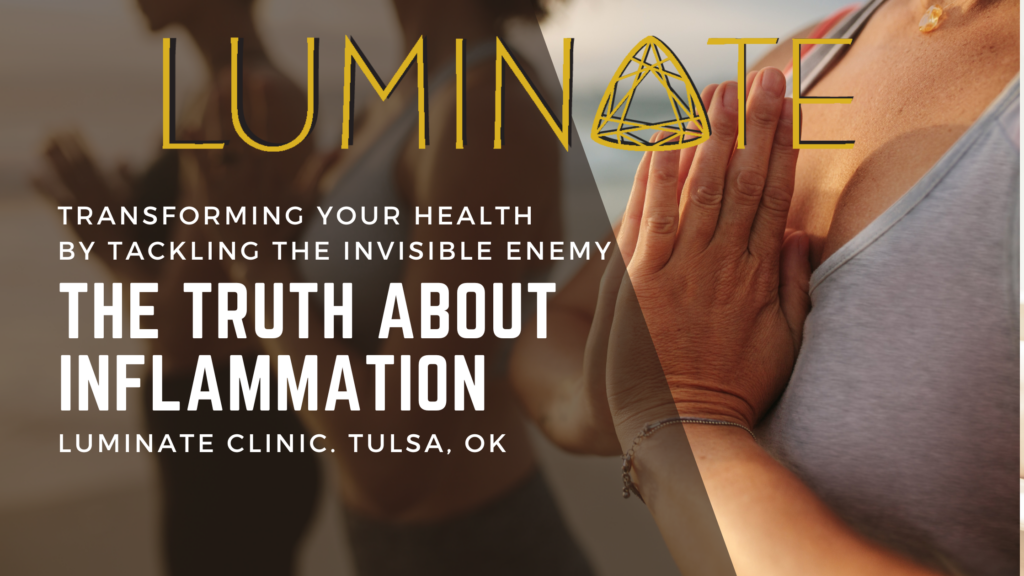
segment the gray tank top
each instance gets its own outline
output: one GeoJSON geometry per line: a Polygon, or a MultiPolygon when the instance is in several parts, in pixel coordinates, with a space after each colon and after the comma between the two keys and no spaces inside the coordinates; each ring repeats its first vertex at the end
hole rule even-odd
{"type": "MultiPolygon", "coordinates": [[[[756,431],[763,447],[804,481],[844,521],[868,537],[936,569],[955,574],[1000,575],[1017,574],[1019,547],[1016,513],[1018,502],[1019,388],[1019,86],[1019,75],[969,130],[902,198],[816,269],[810,281],[812,309],[805,325],[803,346],[787,389],[756,431]]],[[[806,80],[817,80],[843,50],[813,50],[805,60],[806,80]]],[[[874,1],[836,26],[837,37],[853,37],[881,1],[874,1]]]]}

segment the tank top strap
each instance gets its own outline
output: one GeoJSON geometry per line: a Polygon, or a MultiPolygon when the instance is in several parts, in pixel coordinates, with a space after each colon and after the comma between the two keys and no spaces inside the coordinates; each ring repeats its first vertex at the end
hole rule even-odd
{"type": "MultiPolygon", "coordinates": [[[[887,0],[871,0],[859,7],[847,7],[837,12],[817,26],[810,36],[814,38],[856,38],[873,14],[887,0]]],[[[843,56],[850,45],[811,45],[804,47],[801,53],[801,91],[809,89],[843,56]]],[[[787,92],[792,93],[793,82],[792,75],[792,63],[786,71],[787,79],[787,92]]]]}

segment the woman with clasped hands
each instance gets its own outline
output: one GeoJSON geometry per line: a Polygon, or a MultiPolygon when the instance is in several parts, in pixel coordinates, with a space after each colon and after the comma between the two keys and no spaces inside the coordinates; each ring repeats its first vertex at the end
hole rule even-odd
{"type": "Polygon", "coordinates": [[[792,103],[784,97],[785,79],[779,70],[768,67],[750,78],[746,148],[736,151],[737,119],[736,83],[707,87],[702,99],[708,103],[712,137],[699,147],[649,153],[642,160],[617,238],[623,259],[613,258],[603,276],[585,355],[583,402],[560,402],[563,406],[581,405],[580,414],[558,414],[539,424],[564,447],[626,455],[625,489],[641,497],[653,514],[670,549],[682,569],[700,567],[715,542],[699,526],[707,517],[693,488],[703,481],[736,574],[914,574],[927,572],[859,536],[835,517],[807,486],[763,450],[749,432],[780,395],[792,372],[810,305],[808,239],[805,233],[786,230],[797,156],[792,146],[792,103]],[[690,444],[700,475],[682,446],[690,444]],[[607,412],[597,409],[606,392],[607,412]]]}

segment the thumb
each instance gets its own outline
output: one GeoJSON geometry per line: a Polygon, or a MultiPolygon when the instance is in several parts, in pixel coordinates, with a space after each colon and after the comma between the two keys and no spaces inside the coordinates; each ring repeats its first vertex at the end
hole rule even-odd
{"type": "Polygon", "coordinates": [[[810,309],[809,284],[810,274],[809,249],[809,238],[805,232],[798,231],[787,235],[783,247],[781,257],[780,292],[780,300],[783,313],[788,323],[795,342],[799,346],[802,341],[803,326],[810,309]]]}

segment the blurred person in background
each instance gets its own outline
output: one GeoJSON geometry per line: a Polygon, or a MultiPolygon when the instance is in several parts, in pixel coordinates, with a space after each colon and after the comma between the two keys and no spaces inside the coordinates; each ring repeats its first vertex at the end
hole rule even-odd
{"type": "MultiPolygon", "coordinates": [[[[445,283],[454,309],[457,287],[470,281],[485,286],[488,310],[497,297],[508,315],[513,284],[541,278],[550,265],[545,261],[507,261],[500,255],[468,262],[410,257],[410,243],[437,244],[445,241],[470,247],[489,240],[496,251],[508,241],[534,242],[559,238],[559,142],[511,72],[506,72],[504,146],[494,150],[495,40],[516,17],[534,32],[531,41],[543,42],[536,23],[544,9],[534,0],[420,2],[395,0],[406,55],[422,38],[427,44],[429,146],[419,150],[416,68],[411,68],[392,99],[367,105],[340,165],[337,181],[318,198],[319,168],[294,181],[263,169],[268,154],[245,147],[237,160],[218,152],[197,151],[188,155],[197,168],[197,187],[213,206],[291,203],[310,207],[306,227],[218,228],[227,239],[258,240],[268,256],[231,269],[234,280],[245,283],[253,296],[256,283],[318,282],[317,298],[323,300],[323,283],[334,283],[337,304],[342,283],[352,282],[352,339],[342,339],[340,317],[333,338],[324,337],[323,314],[310,312],[308,338],[298,338],[298,300],[285,297],[283,337],[263,342],[272,357],[316,355],[320,398],[325,398],[337,355],[349,355],[361,409],[302,411],[311,430],[326,434],[339,474],[338,490],[357,570],[363,575],[541,574],[590,575],[589,564],[565,524],[530,449],[522,416],[505,376],[509,341],[498,339],[489,327],[479,339],[460,338],[452,325],[447,338],[420,338],[417,320],[414,337],[406,337],[397,329],[378,337],[391,285],[403,284],[410,318],[421,317],[420,285],[445,283]],[[455,355],[486,357],[486,410],[452,411],[451,393],[444,411],[400,410],[400,357],[409,356],[414,383],[419,359],[430,354],[446,358],[447,389],[454,381],[455,355]],[[330,242],[330,261],[273,259],[272,241],[330,242]],[[464,39],[465,149],[456,149],[456,38],[464,39]],[[436,219],[440,206],[469,207],[476,219],[482,211],[494,225],[441,226],[436,219]],[[368,355],[392,355],[394,363],[386,367],[385,411],[374,410],[374,368],[363,359],[368,355]],[[350,205],[375,223],[335,224],[333,212],[323,226],[312,204],[328,210],[350,205]],[[532,207],[530,226],[498,225],[498,206],[532,207]],[[472,434],[500,439],[501,449],[469,453],[462,444],[472,434]],[[345,257],[345,242],[378,245],[392,256],[345,257]],[[420,434],[417,454],[368,448],[391,439],[403,450],[408,434],[420,434]],[[436,433],[446,453],[426,452],[426,441],[436,433]],[[385,207],[399,207],[398,224],[383,222],[385,207]],[[414,219],[416,211],[434,211],[433,225],[414,219]],[[349,434],[363,435],[356,450],[349,434]],[[491,287],[498,282],[505,287],[499,296],[491,287]],[[396,256],[404,242],[405,258],[396,256]]],[[[537,76],[524,59],[516,59],[528,77],[537,76]]],[[[379,73],[386,83],[392,72],[379,73]]]]}
{"type": "Polygon", "coordinates": [[[521,340],[513,361],[513,380],[535,420],[555,442],[575,451],[629,456],[624,491],[642,496],[681,568],[692,562],[692,519],[696,506],[688,487],[704,484],[737,574],[1013,574],[1019,561],[1012,474],[1017,446],[1017,295],[1019,291],[1019,2],[1012,0],[873,0],[794,37],[855,38],[851,47],[819,46],[802,54],[802,96],[854,96],[852,104],[803,106],[801,140],[855,139],[853,149],[793,150],[793,105],[785,98],[792,45],[785,41],[750,72],[746,148],[736,151],[737,87],[733,81],[704,90],[713,136],[697,148],[648,154],[641,163],[617,239],[623,259],[591,263],[551,303],[548,340],[521,340]],[[696,462],[679,455],[678,446],[688,443],[696,462]],[[644,355],[643,344],[652,341],[657,355],[644,355]]]}
{"type": "MultiPolygon", "coordinates": [[[[170,575],[293,574],[300,540],[312,516],[320,482],[318,466],[313,453],[233,453],[201,454],[194,450],[156,452],[162,491],[162,547],[170,575]]],[[[94,253],[101,257],[118,282],[159,282],[159,292],[147,298],[156,309],[147,326],[159,330],[159,338],[151,342],[151,353],[162,356],[164,400],[179,400],[182,411],[152,412],[151,388],[147,382],[146,424],[158,444],[164,435],[209,433],[219,437],[229,435],[302,434],[304,430],[293,411],[214,411],[204,402],[197,411],[185,411],[199,355],[210,355],[221,387],[228,383],[229,356],[241,355],[250,371],[260,347],[257,341],[236,338],[216,339],[216,306],[204,307],[204,339],[193,339],[191,321],[192,296],[181,288],[185,282],[219,282],[229,280],[217,260],[125,260],[125,254],[132,241],[144,247],[152,242],[202,244],[212,239],[201,226],[81,225],[73,216],[69,221],[84,242],[95,242],[94,253]],[[110,242],[123,242],[117,260],[112,258],[110,242]]],[[[180,140],[186,133],[207,141],[230,115],[228,92],[219,88],[230,78],[231,37],[243,38],[244,67],[261,89],[251,92],[255,107],[274,109],[271,122],[263,124],[261,136],[273,141],[290,141],[305,119],[305,94],[276,67],[265,51],[253,19],[253,0],[139,0],[139,7],[153,32],[180,25],[197,45],[206,65],[207,83],[204,96],[187,109],[177,131],[180,140]]],[[[154,163],[137,176],[124,169],[114,176],[103,172],[78,134],[56,134],[44,151],[50,170],[35,181],[38,189],[60,205],[89,208],[95,220],[107,206],[118,220],[121,207],[200,206],[181,183],[179,150],[160,150],[154,163]]],[[[292,179],[311,154],[311,139],[295,148],[263,159],[267,170],[292,179]]],[[[228,155],[244,143],[236,142],[226,148],[228,155]]]]}

